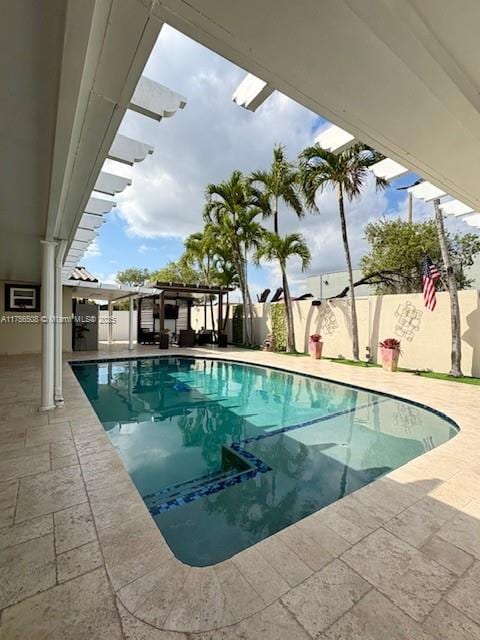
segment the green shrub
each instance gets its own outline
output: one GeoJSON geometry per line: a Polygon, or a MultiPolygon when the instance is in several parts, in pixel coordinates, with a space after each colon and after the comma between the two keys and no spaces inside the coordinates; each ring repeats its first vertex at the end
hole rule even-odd
{"type": "Polygon", "coordinates": [[[275,303],[270,306],[270,313],[272,330],[272,334],[274,338],[275,348],[278,351],[285,351],[287,343],[286,339],[287,337],[286,326],[285,305],[282,303],[275,303]]]}

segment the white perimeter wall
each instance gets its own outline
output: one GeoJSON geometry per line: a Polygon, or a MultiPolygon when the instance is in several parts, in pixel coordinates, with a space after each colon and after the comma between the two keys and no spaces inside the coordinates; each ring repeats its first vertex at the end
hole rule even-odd
{"type": "MultiPolygon", "coordinates": [[[[437,307],[432,313],[424,307],[422,294],[373,296],[357,299],[357,309],[359,329],[360,357],[366,360],[366,351],[369,346],[375,362],[378,357],[378,342],[390,336],[401,340],[402,356],[399,365],[414,369],[429,369],[446,373],[450,368],[450,309],[448,292],[437,293],[437,307]]],[[[294,303],[294,316],[297,351],[307,351],[309,335],[320,332],[324,343],[324,356],[352,358],[349,305],[347,299],[323,301],[322,306],[314,307],[309,300],[294,303]]],[[[462,366],[464,374],[480,376],[480,298],[478,290],[459,291],[463,351],[462,366]]],[[[255,305],[255,341],[260,345],[271,330],[269,303],[255,305]]],[[[192,308],[192,328],[198,330],[204,323],[203,307],[192,308]]],[[[230,319],[227,327],[230,341],[232,337],[230,319]]],[[[230,318],[234,312],[230,308],[230,318]]]]}
{"type": "MultiPolygon", "coordinates": [[[[113,328],[112,337],[113,341],[127,341],[129,338],[128,332],[129,326],[129,310],[114,310],[112,314],[113,318],[113,328]]],[[[99,341],[108,341],[108,310],[99,310],[99,318],[98,337],[99,341]]],[[[133,310],[133,338],[135,342],[137,338],[137,311],[133,310]]]]}

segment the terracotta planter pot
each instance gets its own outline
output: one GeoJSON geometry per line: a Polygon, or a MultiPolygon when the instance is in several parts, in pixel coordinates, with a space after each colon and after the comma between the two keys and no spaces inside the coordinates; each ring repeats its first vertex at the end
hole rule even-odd
{"type": "Polygon", "coordinates": [[[316,359],[320,359],[322,355],[323,346],[323,342],[319,341],[320,342],[313,342],[312,340],[309,344],[309,350],[311,358],[316,359]]]}
{"type": "Polygon", "coordinates": [[[382,364],[383,369],[387,371],[393,372],[397,371],[398,366],[398,362],[400,354],[400,350],[397,348],[390,348],[380,347],[381,356],[382,364]]]}

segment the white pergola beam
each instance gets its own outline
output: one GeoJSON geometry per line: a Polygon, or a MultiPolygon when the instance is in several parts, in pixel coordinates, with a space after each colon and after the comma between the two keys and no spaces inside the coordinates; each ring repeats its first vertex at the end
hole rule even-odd
{"type": "Polygon", "coordinates": [[[130,138],[121,134],[117,134],[107,156],[109,159],[126,164],[131,166],[135,163],[142,162],[148,155],[153,153],[154,149],[152,146],[130,138]]]}
{"type": "Polygon", "coordinates": [[[172,117],[178,109],[183,109],[186,104],[186,98],[180,94],[142,75],[139,81],[129,104],[128,108],[141,114],[159,121],[163,118],[168,117],[172,117]]]}
{"type": "Polygon", "coordinates": [[[80,221],[80,227],[88,229],[96,229],[100,228],[105,221],[103,217],[104,216],[84,213],[80,221]]]}
{"type": "Polygon", "coordinates": [[[445,215],[461,216],[469,214],[474,213],[475,210],[470,206],[458,200],[456,199],[440,203],[440,208],[445,215]]]}
{"type": "Polygon", "coordinates": [[[94,186],[94,190],[104,194],[113,196],[118,193],[122,192],[126,187],[131,185],[131,179],[121,176],[102,171],[99,175],[94,186]]]}
{"type": "Polygon", "coordinates": [[[317,135],[314,142],[318,144],[323,148],[329,151],[339,153],[353,145],[355,142],[355,137],[346,131],[335,125],[331,124],[317,135]]]}
{"type": "Polygon", "coordinates": [[[85,214],[86,213],[97,215],[102,215],[110,212],[112,208],[116,206],[116,202],[108,200],[102,198],[90,197],[84,210],[85,214]]]}
{"type": "Polygon", "coordinates": [[[470,226],[477,228],[480,228],[480,213],[474,213],[476,214],[469,216],[464,217],[466,218],[462,218],[466,224],[467,223],[470,226]]]}
{"type": "Polygon", "coordinates": [[[232,96],[232,101],[238,105],[246,109],[254,112],[262,105],[264,101],[268,99],[275,89],[266,82],[249,73],[245,77],[237,88],[232,96]]]}
{"type": "Polygon", "coordinates": [[[381,178],[390,181],[395,179],[409,172],[409,169],[389,158],[385,158],[385,159],[371,166],[370,169],[374,174],[377,178],[381,178]]]}
{"type": "Polygon", "coordinates": [[[409,188],[408,190],[415,198],[425,200],[423,201],[428,201],[445,196],[446,192],[427,181],[426,181],[419,184],[409,188]]]}
{"type": "Polygon", "coordinates": [[[78,227],[74,238],[74,241],[78,241],[89,242],[94,239],[97,235],[95,231],[78,227]]]}

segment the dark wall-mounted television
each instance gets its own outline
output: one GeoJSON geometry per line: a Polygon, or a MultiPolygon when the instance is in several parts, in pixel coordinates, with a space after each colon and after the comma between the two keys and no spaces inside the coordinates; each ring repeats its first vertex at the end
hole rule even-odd
{"type": "Polygon", "coordinates": [[[165,319],[170,320],[176,320],[178,319],[179,307],[176,305],[169,304],[165,304],[164,311],[164,315],[165,319]]]}

